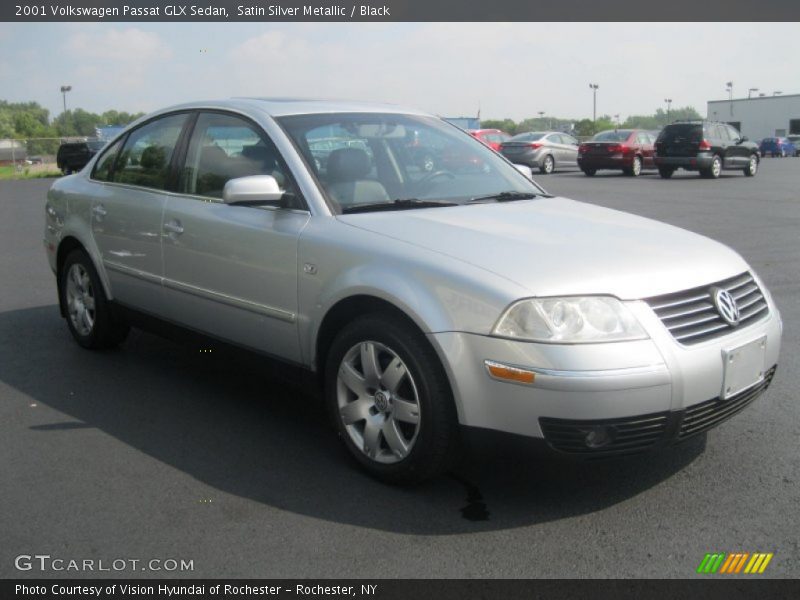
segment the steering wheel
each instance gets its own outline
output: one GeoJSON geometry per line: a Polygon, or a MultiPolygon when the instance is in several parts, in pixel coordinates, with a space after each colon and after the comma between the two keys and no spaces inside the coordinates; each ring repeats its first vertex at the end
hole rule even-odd
{"type": "Polygon", "coordinates": [[[444,170],[438,170],[426,175],[417,181],[416,184],[420,189],[423,189],[429,184],[437,178],[441,177],[445,177],[451,180],[457,178],[452,172],[444,170]]]}

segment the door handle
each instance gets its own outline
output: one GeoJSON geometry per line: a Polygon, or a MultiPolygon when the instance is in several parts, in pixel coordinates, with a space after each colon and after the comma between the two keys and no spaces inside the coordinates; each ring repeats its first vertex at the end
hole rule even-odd
{"type": "Polygon", "coordinates": [[[171,233],[178,235],[182,234],[184,231],[184,229],[179,221],[175,220],[165,223],[163,227],[166,232],[171,233]]]}
{"type": "Polygon", "coordinates": [[[102,205],[97,205],[92,208],[92,212],[96,217],[101,218],[107,215],[107,211],[106,210],[102,205]]]}

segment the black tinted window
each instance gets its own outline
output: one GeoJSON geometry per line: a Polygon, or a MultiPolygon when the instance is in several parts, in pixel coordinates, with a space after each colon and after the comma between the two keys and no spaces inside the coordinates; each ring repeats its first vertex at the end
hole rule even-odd
{"type": "Polygon", "coordinates": [[[119,152],[123,140],[120,140],[115,143],[104,152],[95,165],[92,177],[97,180],[104,181],[110,181],[111,173],[115,160],[119,152]]]}
{"type": "Polygon", "coordinates": [[[165,189],[171,159],[180,133],[187,118],[187,114],[178,114],[157,119],[131,132],[126,141],[113,174],[113,180],[117,182],[159,189],[165,189]]]}
{"type": "Polygon", "coordinates": [[[281,189],[294,192],[286,166],[272,142],[253,124],[236,116],[217,113],[204,113],[199,116],[195,125],[181,178],[181,192],[221,199],[225,183],[231,179],[255,175],[271,175],[276,179],[281,189]]]}
{"type": "Polygon", "coordinates": [[[703,126],[699,124],[690,124],[676,124],[667,126],[662,132],[659,137],[660,141],[668,143],[673,142],[699,142],[703,137],[703,126]]]}

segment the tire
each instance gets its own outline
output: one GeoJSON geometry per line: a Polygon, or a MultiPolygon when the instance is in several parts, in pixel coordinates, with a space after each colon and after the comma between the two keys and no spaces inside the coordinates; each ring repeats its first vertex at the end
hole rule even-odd
{"type": "Polygon", "coordinates": [[[547,155],[544,160],[539,169],[541,174],[548,175],[553,172],[555,167],[555,163],[554,159],[552,155],[547,155]]]}
{"type": "Polygon", "coordinates": [[[326,360],[324,384],[326,406],[340,437],[350,454],[368,474],[385,482],[399,484],[415,484],[441,474],[454,464],[459,448],[459,430],[455,405],[447,377],[437,355],[426,339],[403,319],[390,314],[374,313],[360,317],[341,330],[334,339],[326,360]],[[391,374],[395,367],[402,373],[399,377],[391,374]]]}
{"type": "Polygon", "coordinates": [[[642,167],[642,160],[640,156],[635,156],[632,163],[631,167],[624,168],[623,173],[628,176],[634,177],[638,177],[641,173],[642,167]]]}
{"type": "Polygon", "coordinates": [[[129,325],[119,320],[112,312],[101,282],[92,262],[84,250],[76,249],[67,256],[59,274],[59,287],[60,301],[65,309],[68,328],[78,344],[87,349],[104,349],[118,346],[129,334],[129,325]]]}
{"type": "Polygon", "coordinates": [[[718,154],[712,157],[712,163],[709,168],[700,170],[700,175],[705,178],[716,179],[720,176],[722,168],[722,161],[718,154]]]}
{"type": "Polygon", "coordinates": [[[749,159],[748,166],[743,169],[745,176],[751,177],[755,176],[758,170],[759,163],[758,158],[755,154],[751,154],[749,159]]]}
{"type": "Polygon", "coordinates": [[[595,175],[597,171],[596,169],[588,168],[584,168],[586,169],[582,169],[583,173],[587,176],[591,177],[595,175]]]}
{"type": "Polygon", "coordinates": [[[671,178],[674,173],[675,169],[674,168],[666,167],[659,167],[658,170],[659,174],[662,178],[667,179],[671,178]]]}

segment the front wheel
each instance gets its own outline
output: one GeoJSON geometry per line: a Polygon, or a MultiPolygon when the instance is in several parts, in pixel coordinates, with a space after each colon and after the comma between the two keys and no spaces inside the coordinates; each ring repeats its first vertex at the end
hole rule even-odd
{"type": "Polygon", "coordinates": [[[61,269],[59,290],[61,303],[65,310],[69,330],[80,346],[90,349],[98,349],[114,347],[124,341],[129,331],[129,326],[113,315],[98,275],[90,258],[84,250],[74,250],[67,256],[61,269]]]}
{"type": "Polygon", "coordinates": [[[744,170],[744,174],[750,177],[754,176],[757,172],[758,168],[758,159],[755,154],[751,154],[748,162],[748,166],[744,170]]]}
{"type": "Polygon", "coordinates": [[[623,169],[624,174],[630,176],[634,177],[638,177],[641,173],[642,167],[642,160],[640,156],[635,156],[632,163],[630,167],[623,169]]]}
{"type": "Polygon", "coordinates": [[[340,331],[333,342],[326,363],[324,387],[328,410],[347,450],[370,475],[386,482],[408,484],[417,483],[443,473],[455,460],[459,443],[457,417],[453,398],[446,375],[437,355],[424,336],[401,318],[389,314],[375,313],[357,319],[340,331]]]}
{"type": "Polygon", "coordinates": [[[554,170],[555,163],[552,155],[547,155],[544,160],[540,167],[540,173],[547,175],[551,174],[554,170]]]}

